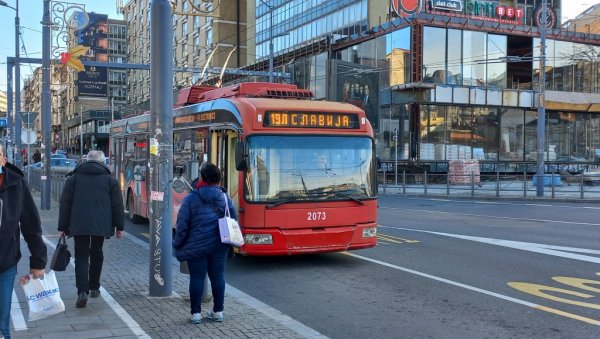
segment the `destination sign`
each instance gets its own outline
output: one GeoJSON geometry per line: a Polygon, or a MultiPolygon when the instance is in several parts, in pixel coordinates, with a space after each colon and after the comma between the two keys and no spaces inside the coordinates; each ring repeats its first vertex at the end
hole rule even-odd
{"type": "Polygon", "coordinates": [[[263,124],[264,127],[306,128],[349,129],[358,129],[359,127],[358,115],[349,113],[308,112],[285,112],[271,111],[265,113],[265,118],[263,124]]]}

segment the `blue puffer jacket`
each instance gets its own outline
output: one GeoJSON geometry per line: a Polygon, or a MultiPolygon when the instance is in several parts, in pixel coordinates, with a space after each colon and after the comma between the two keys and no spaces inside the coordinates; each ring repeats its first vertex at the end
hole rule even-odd
{"type": "MultiPolygon", "coordinates": [[[[225,203],[224,196],[225,189],[219,186],[205,186],[191,192],[184,200],[178,213],[176,225],[176,232],[173,242],[176,257],[179,261],[183,261],[192,259],[212,253],[215,249],[217,245],[222,244],[220,239],[218,223],[218,219],[224,216],[225,203]],[[218,214],[214,206],[218,208],[218,214]]],[[[231,199],[227,196],[229,207],[230,217],[237,220],[237,213],[231,199]]]]}

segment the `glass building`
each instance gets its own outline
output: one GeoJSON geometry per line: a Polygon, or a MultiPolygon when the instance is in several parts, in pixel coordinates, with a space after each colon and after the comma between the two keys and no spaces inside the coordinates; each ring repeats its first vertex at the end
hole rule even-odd
{"type": "Polygon", "coordinates": [[[541,0],[525,0],[507,1],[463,0],[439,2],[423,1],[403,1],[421,6],[407,13],[389,4],[387,12],[380,13],[381,23],[373,24],[375,0],[342,2],[336,1],[335,10],[329,11],[331,1],[272,1],[269,7],[260,0],[256,0],[257,29],[256,50],[258,61],[268,57],[269,29],[269,11],[285,8],[297,3],[311,6],[293,15],[280,14],[274,22],[273,36],[282,38],[274,44],[275,53],[285,54],[287,49],[302,44],[302,38],[321,37],[329,42],[325,47],[301,58],[276,57],[276,71],[288,72],[295,84],[313,90],[316,98],[348,102],[365,109],[376,133],[377,150],[380,160],[399,160],[423,166],[433,172],[447,170],[449,160],[478,159],[483,171],[535,171],[537,148],[537,122],[540,72],[545,71],[546,143],[544,153],[547,164],[579,164],[587,170],[600,162],[600,36],[560,29],[561,2],[549,0],[545,70],[540,69],[540,28],[541,0]],[[369,16],[340,14],[343,8],[368,8],[369,16]],[[354,20],[344,21],[345,31],[328,24],[329,16],[354,20]],[[293,33],[302,23],[313,25],[309,35],[293,33]]]}

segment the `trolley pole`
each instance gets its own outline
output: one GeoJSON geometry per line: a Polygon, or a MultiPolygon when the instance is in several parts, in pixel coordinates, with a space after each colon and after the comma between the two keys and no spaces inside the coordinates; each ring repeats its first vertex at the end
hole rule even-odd
{"type": "Polygon", "coordinates": [[[150,99],[151,115],[149,155],[150,159],[148,168],[150,181],[149,190],[150,210],[149,214],[151,234],[150,242],[149,295],[155,297],[166,297],[172,295],[172,200],[171,196],[173,172],[172,164],[173,152],[173,93],[173,74],[172,59],[173,55],[172,42],[173,37],[172,22],[173,14],[170,0],[151,0],[151,22],[150,99]]]}

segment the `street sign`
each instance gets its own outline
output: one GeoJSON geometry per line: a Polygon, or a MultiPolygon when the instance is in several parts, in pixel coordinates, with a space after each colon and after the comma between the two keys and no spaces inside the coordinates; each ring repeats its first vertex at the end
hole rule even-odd
{"type": "Polygon", "coordinates": [[[26,129],[21,131],[21,141],[23,144],[30,145],[37,143],[37,132],[33,130],[26,129]]]}
{"type": "Polygon", "coordinates": [[[0,118],[0,128],[7,127],[7,119],[5,118],[0,118]]]}
{"type": "Polygon", "coordinates": [[[18,114],[21,119],[23,124],[33,124],[38,115],[38,112],[25,112],[19,111],[18,114]]]}

